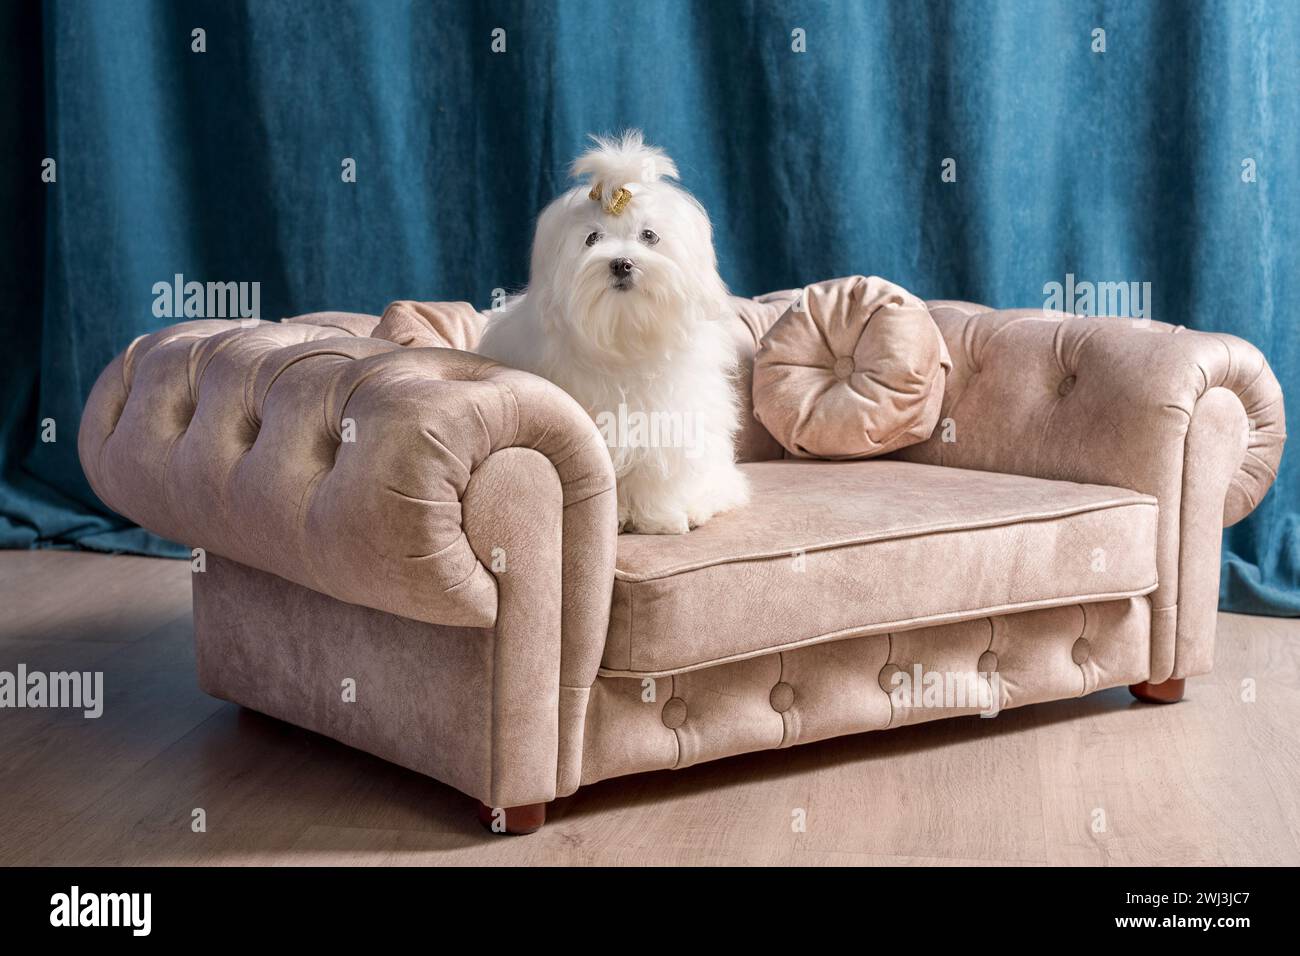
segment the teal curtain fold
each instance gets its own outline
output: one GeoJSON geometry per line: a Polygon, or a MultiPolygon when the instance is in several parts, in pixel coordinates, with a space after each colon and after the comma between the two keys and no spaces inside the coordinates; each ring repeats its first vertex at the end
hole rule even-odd
{"type": "MultiPolygon", "coordinates": [[[[1264,351],[1288,393],[1290,420],[1300,423],[1300,340],[1285,304],[1300,281],[1300,4],[1291,0],[1035,0],[780,2],[753,0],[496,0],[432,2],[314,0],[53,0],[0,6],[3,165],[0,192],[7,228],[0,270],[0,545],[183,553],[109,512],[88,489],[75,455],[79,413],[99,370],[133,338],[176,320],[154,315],[154,284],[179,274],[192,281],[258,282],[263,319],[327,308],[379,312],[390,299],[465,299],[486,307],[494,291],[523,285],[534,216],[566,183],[566,167],[589,133],[638,126],[679,161],[684,181],[713,214],[723,276],[742,295],[853,273],[879,273],[926,297],[966,298],[999,307],[1041,306],[1050,281],[1150,282],[1152,318],[1243,336],[1264,351]],[[57,181],[41,182],[44,159],[56,160],[57,181]],[[343,160],[355,160],[356,183],[342,178],[343,160]],[[206,52],[193,52],[193,30],[203,30],[206,52]],[[955,183],[942,177],[945,160],[955,161],[955,183]]],[[[1225,535],[1222,607],[1254,613],[1300,614],[1299,469],[1291,452],[1262,507],[1225,535]]]]}

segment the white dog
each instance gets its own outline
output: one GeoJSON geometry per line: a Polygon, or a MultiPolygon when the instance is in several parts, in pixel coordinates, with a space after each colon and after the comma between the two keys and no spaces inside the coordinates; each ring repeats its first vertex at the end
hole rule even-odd
{"type": "Polygon", "coordinates": [[[748,500],[747,483],[734,461],[733,439],[739,424],[733,385],[735,350],[724,320],[730,313],[727,289],[718,274],[709,218],[699,202],[667,179],[679,176],[674,162],[659,149],[644,145],[639,130],[615,139],[593,138],[596,145],[576,160],[570,172],[588,183],[561,195],[543,210],[536,228],[527,291],[492,316],[478,349],[481,354],[550,379],[584,406],[605,436],[615,468],[620,529],[642,533],[683,533],[748,500]]]}

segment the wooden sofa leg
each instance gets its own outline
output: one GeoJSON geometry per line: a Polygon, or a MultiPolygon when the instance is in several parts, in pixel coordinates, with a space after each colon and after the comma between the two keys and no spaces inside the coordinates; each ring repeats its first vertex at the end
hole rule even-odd
{"type": "Polygon", "coordinates": [[[480,802],[478,806],[478,818],[481,824],[491,832],[515,835],[529,834],[538,830],[545,824],[547,803],[539,803],[506,808],[494,808],[480,802]]]}
{"type": "Polygon", "coordinates": [[[1134,697],[1143,702],[1167,704],[1180,701],[1184,698],[1185,679],[1170,679],[1160,683],[1143,682],[1131,685],[1129,688],[1134,697]]]}

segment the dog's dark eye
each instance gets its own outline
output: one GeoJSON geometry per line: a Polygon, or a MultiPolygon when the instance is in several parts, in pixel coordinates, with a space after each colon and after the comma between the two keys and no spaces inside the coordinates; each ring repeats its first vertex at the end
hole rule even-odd
{"type": "Polygon", "coordinates": [[[647,245],[653,246],[660,241],[660,237],[651,229],[644,229],[641,232],[639,237],[641,241],[647,245]]]}
{"type": "Polygon", "coordinates": [[[585,238],[585,245],[589,247],[597,243],[602,237],[601,233],[598,231],[593,231],[585,238]]]}

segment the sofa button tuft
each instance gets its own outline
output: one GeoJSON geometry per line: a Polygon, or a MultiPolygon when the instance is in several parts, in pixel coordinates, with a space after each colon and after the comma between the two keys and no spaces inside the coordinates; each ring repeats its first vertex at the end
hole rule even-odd
{"type": "Polygon", "coordinates": [[[997,672],[999,662],[997,654],[993,650],[988,650],[981,654],[977,662],[977,671],[982,674],[992,674],[997,672]]]}
{"type": "Polygon", "coordinates": [[[1089,659],[1091,651],[1090,643],[1086,638],[1080,637],[1074,643],[1071,654],[1073,660],[1076,665],[1081,665],[1089,659]]]}
{"type": "Polygon", "coordinates": [[[1076,383],[1076,376],[1070,375],[1061,381],[1057,390],[1059,395],[1062,397],[1069,395],[1076,383]]]}
{"type": "Polygon", "coordinates": [[[782,681],[774,685],[769,696],[769,701],[773,710],[779,713],[783,713],[791,708],[794,702],[795,696],[792,686],[782,681]]]}
{"type": "Polygon", "coordinates": [[[661,718],[665,727],[675,730],[684,723],[687,715],[686,703],[682,698],[672,697],[665,704],[661,712],[661,718]]]}
{"type": "Polygon", "coordinates": [[[878,678],[878,682],[881,690],[890,695],[895,689],[895,685],[893,681],[894,675],[900,673],[902,669],[897,664],[891,663],[887,663],[880,672],[878,678]]]}
{"type": "Polygon", "coordinates": [[[856,369],[854,357],[848,356],[842,356],[837,358],[834,364],[833,371],[836,377],[842,381],[849,379],[856,369]]]}

